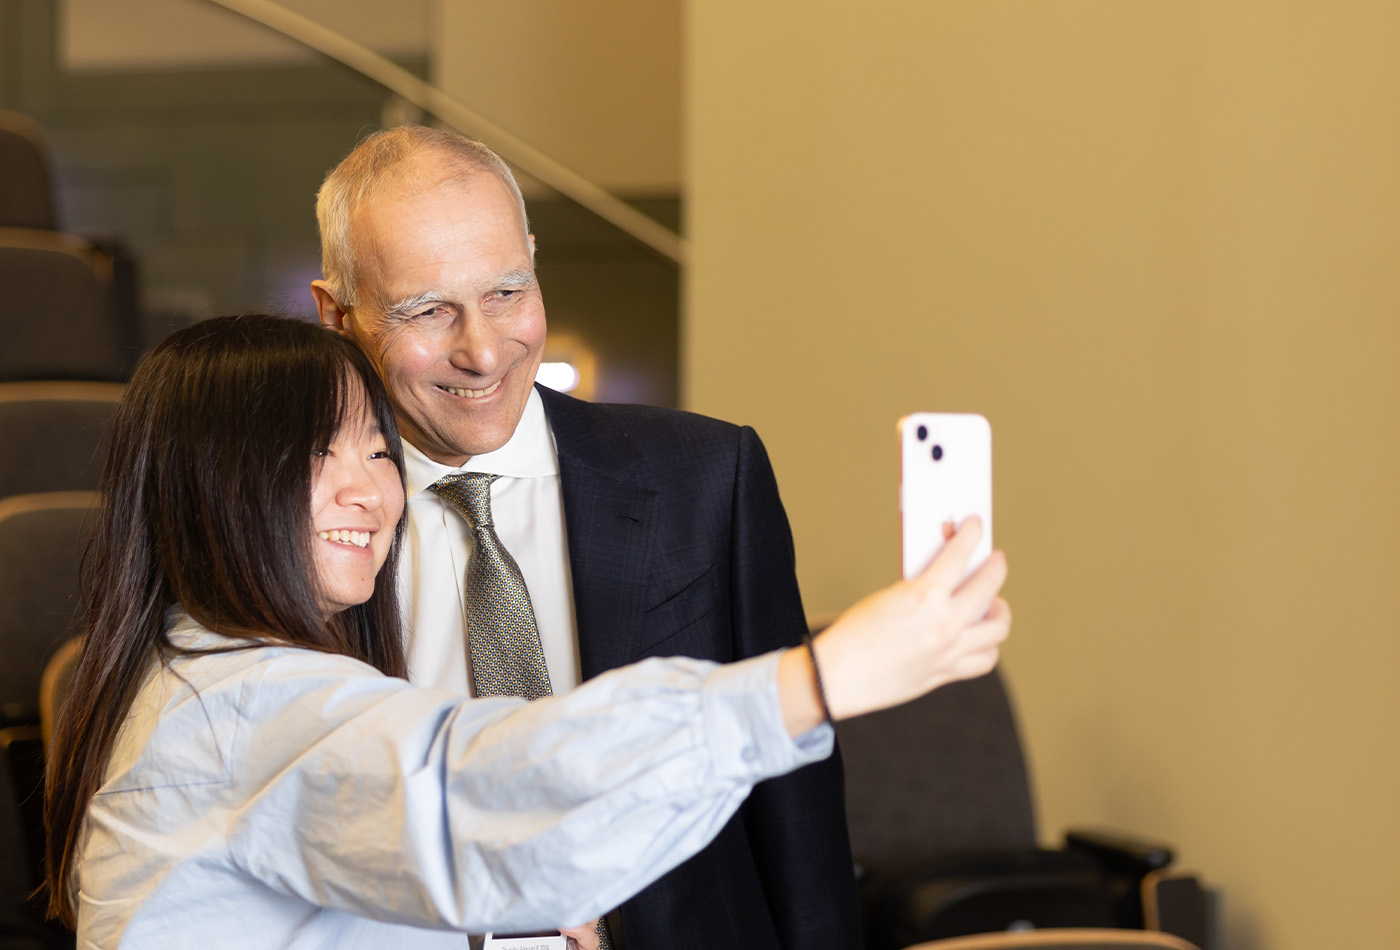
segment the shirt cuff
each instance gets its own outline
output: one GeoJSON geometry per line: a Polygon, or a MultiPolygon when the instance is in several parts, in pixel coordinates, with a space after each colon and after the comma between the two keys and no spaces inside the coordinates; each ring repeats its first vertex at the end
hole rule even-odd
{"type": "Polygon", "coordinates": [[[778,695],[777,676],[781,650],[742,661],[719,665],[707,675],[703,691],[702,707],[706,732],[716,773],[720,776],[751,783],[785,773],[830,756],[834,745],[834,729],[826,722],[794,739],[789,736],[784,725],[778,695]]]}

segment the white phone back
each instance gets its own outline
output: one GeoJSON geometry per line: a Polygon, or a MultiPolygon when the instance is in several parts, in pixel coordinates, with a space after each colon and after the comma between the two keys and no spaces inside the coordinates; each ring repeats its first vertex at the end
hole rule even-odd
{"type": "Polygon", "coordinates": [[[974,414],[912,413],[898,421],[901,455],[902,569],[906,579],[921,573],[944,544],[942,526],[948,522],[959,524],[970,515],[977,514],[982,519],[983,535],[969,562],[968,574],[983,564],[992,551],[992,486],[991,427],[983,416],[974,414]]]}

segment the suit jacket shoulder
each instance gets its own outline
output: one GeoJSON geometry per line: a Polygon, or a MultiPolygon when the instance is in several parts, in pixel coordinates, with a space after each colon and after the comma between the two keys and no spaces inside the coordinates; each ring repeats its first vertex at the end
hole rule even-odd
{"type": "Polygon", "coordinates": [[[673,474],[683,477],[698,462],[711,466],[733,458],[745,427],[687,411],[645,405],[588,403],[538,386],[561,456],[605,474],[626,478],[637,465],[644,470],[636,477],[644,477],[646,473],[673,474]]]}

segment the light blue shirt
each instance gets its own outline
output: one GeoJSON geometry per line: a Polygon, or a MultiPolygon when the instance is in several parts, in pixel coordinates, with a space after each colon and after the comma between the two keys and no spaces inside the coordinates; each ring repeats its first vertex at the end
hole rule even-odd
{"type": "MultiPolygon", "coordinates": [[[[792,741],[783,726],[776,690],[777,653],[723,666],[692,659],[651,660],[597,677],[566,695],[539,700],[477,699],[412,686],[347,657],[288,647],[256,647],[228,653],[176,658],[172,669],[156,668],[142,687],[115,746],[102,787],[88,807],[78,871],[79,947],[314,948],[466,947],[465,932],[518,931],[577,924],[612,909],[708,844],[757,782],[830,755],[833,731],[826,725],[792,741]]],[[[181,617],[171,636],[181,646],[225,646],[232,643],[181,617]]]]}

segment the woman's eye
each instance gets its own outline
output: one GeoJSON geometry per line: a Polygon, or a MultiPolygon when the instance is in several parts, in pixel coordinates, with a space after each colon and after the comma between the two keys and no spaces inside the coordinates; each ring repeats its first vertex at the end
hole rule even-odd
{"type": "Polygon", "coordinates": [[[313,449],[311,453],[312,457],[317,458],[321,458],[328,457],[330,454],[329,449],[313,449]]]}
{"type": "Polygon", "coordinates": [[[371,459],[390,459],[391,456],[388,450],[383,450],[372,453],[369,457],[371,459]]]}

